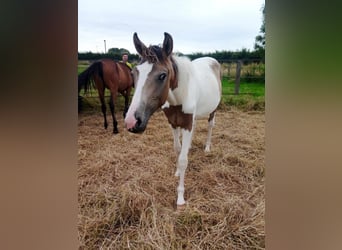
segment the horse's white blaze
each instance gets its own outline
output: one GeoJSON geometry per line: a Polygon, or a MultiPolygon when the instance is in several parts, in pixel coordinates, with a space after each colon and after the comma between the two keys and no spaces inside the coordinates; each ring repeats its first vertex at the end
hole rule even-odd
{"type": "Polygon", "coordinates": [[[142,91],[149,73],[151,72],[153,65],[154,64],[150,64],[147,62],[143,63],[143,64],[136,66],[138,73],[139,71],[139,75],[135,88],[135,90],[132,101],[128,110],[127,115],[126,113],[125,123],[128,129],[134,127],[134,126],[136,122],[135,115],[134,117],[135,112],[139,106],[141,99],[142,91]]]}

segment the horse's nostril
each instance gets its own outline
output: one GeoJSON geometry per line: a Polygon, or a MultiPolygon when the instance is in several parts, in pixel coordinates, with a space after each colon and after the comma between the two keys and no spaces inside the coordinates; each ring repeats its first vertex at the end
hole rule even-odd
{"type": "Polygon", "coordinates": [[[136,117],[136,121],[137,119],[136,123],[136,127],[139,127],[141,125],[142,121],[140,117],[136,117]]]}

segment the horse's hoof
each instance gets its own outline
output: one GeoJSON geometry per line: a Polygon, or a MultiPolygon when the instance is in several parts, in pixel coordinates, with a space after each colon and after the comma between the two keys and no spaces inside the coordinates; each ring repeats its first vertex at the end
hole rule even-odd
{"type": "Polygon", "coordinates": [[[118,130],[114,130],[113,133],[114,134],[118,134],[120,132],[118,130]]]}
{"type": "Polygon", "coordinates": [[[186,204],[178,205],[177,203],[177,211],[184,211],[186,207],[186,204]]]}

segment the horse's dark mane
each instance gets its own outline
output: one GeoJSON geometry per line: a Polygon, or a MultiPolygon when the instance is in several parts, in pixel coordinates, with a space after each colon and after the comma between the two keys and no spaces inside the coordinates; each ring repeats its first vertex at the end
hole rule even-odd
{"type": "Polygon", "coordinates": [[[178,67],[176,62],[173,56],[171,56],[171,61],[174,72],[173,86],[172,84],[171,89],[173,89],[177,87],[178,87],[178,67]]]}

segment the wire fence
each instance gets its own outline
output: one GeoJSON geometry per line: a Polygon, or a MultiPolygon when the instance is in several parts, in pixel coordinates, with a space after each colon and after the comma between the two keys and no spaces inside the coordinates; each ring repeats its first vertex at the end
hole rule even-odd
{"type": "MultiPolygon", "coordinates": [[[[223,80],[226,80],[231,83],[235,83],[234,94],[239,94],[240,90],[240,82],[249,83],[265,83],[265,64],[263,61],[254,59],[243,59],[241,60],[218,60],[221,65],[221,72],[223,80]]],[[[92,97],[98,97],[98,93],[97,90],[91,90],[86,96],[87,98],[92,97]]],[[[88,64],[83,62],[81,66],[82,70],[86,69],[91,62],[88,64]]],[[[106,88],[105,97],[110,97],[110,92],[106,88]]],[[[83,96],[85,96],[83,92],[79,93],[83,96]]]]}
{"type": "Polygon", "coordinates": [[[259,61],[251,59],[246,59],[244,60],[223,60],[219,61],[221,65],[222,77],[225,79],[231,80],[235,80],[240,77],[240,80],[246,82],[265,82],[265,64],[261,61],[259,59],[259,61]]]}

